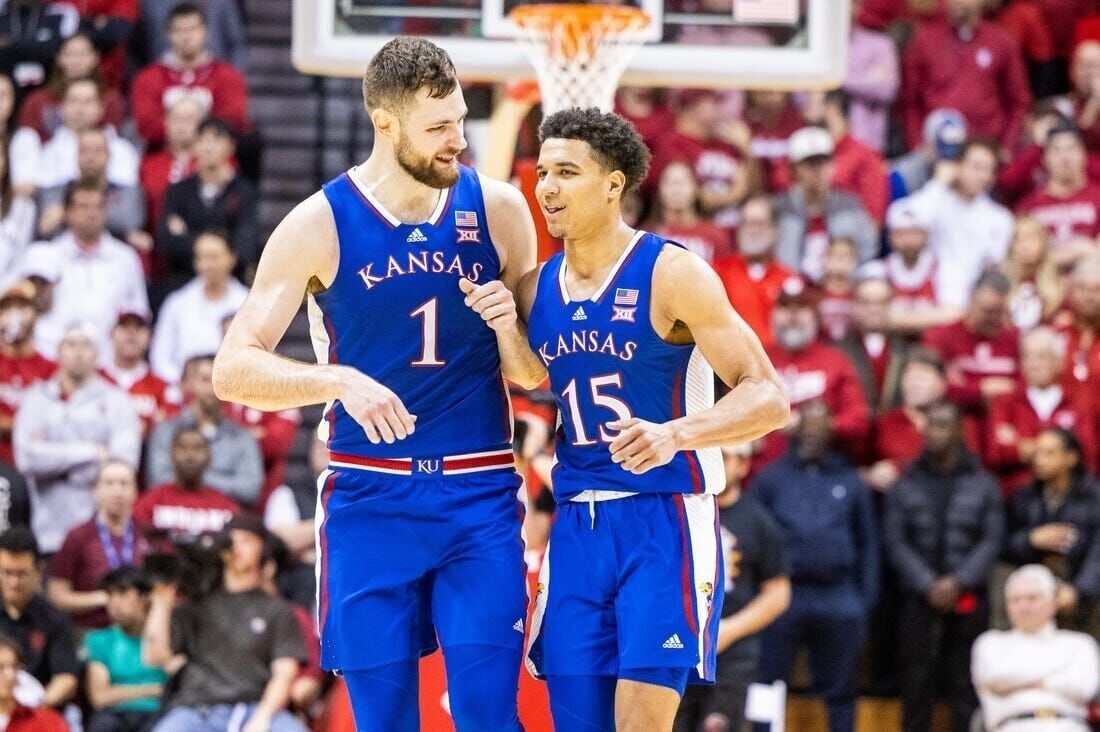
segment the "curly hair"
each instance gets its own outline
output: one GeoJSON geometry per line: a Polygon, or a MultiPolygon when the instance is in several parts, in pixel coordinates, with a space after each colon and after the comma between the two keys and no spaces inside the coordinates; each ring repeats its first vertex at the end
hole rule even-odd
{"type": "Polygon", "coordinates": [[[370,112],[379,107],[385,107],[401,115],[407,110],[413,96],[422,88],[427,87],[430,97],[442,98],[452,93],[458,85],[457,74],[452,60],[444,50],[426,39],[417,37],[397,37],[385,44],[371,60],[364,75],[362,86],[364,99],[367,108],[370,112]]]}
{"type": "Polygon", "coordinates": [[[606,113],[595,107],[583,108],[575,107],[554,113],[543,121],[539,133],[540,143],[552,138],[580,140],[588,144],[597,163],[607,172],[618,170],[626,177],[625,191],[629,192],[638,187],[647,176],[650,162],[650,152],[633,125],[619,114],[606,113]]]}

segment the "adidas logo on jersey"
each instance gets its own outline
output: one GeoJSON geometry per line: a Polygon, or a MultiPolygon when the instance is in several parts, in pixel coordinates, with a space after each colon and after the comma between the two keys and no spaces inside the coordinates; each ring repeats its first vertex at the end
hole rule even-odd
{"type": "Polygon", "coordinates": [[[588,319],[583,309],[583,307],[579,307],[575,312],[571,319],[574,321],[583,321],[588,319]]]}
{"type": "Polygon", "coordinates": [[[520,633],[524,633],[524,623],[522,618],[519,618],[513,626],[513,630],[514,630],[520,633]]]}
{"type": "Polygon", "coordinates": [[[666,640],[662,646],[665,649],[683,649],[684,645],[679,638],[678,634],[674,634],[666,640]]]}
{"type": "Polygon", "coordinates": [[[407,237],[407,243],[414,243],[423,242],[427,241],[427,237],[421,232],[419,228],[415,228],[407,237]]]}

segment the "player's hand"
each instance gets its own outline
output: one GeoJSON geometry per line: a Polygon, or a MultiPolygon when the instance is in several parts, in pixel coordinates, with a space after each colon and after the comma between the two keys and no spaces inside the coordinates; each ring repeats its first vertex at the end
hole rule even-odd
{"type": "Polygon", "coordinates": [[[493,280],[479,286],[466,278],[460,278],[459,287],[466,296],[465,304],[479,314],[489,327],[498,332],[505,332],[515,327],[517,320],[517,310],[514,296],[500,280],[493,280]]]}
{"type": "Polygon", "coordinates": [[[346,380],[344,387],[338,398],[347,413],[360,424],[371,443],[378,444],[383,441],[390,445],[414,433],[416,417],[410,414],[398,396],[388,388],[360,372],[353,372],[354,376],[346,380]]]}
{"type": "Polygon", "coordinates": [[[641,474],[670,462],[678,449],[674,430],[669,423],[657,424],[632,417],[608,422],[606,428],[620,432],[610,444],[611,459],[625,470],[634,474],[641,474]]]}

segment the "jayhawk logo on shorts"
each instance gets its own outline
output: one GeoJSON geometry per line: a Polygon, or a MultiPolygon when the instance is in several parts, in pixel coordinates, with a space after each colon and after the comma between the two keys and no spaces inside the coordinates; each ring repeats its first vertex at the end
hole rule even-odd
{"type": "Polygon", "coordinates": [[[699,583],[698,588],[699,592],[703,594],[706,598],[708,608],[712,605],[714,588],[713,583],[706,581],[699,583]]]}

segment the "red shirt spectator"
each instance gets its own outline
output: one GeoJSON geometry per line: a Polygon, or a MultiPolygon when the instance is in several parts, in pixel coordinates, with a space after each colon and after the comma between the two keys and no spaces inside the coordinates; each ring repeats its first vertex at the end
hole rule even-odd
{"type": "MultiPolygon", "coordinates": [[[[658,140],[655,146],[650,176],[647,182],[650,187],[657,184],[669,164],[679,161],[688,164],[694,172],[698,185],[699,204],[702,211],[713,217],[715,224],[725,229],[734,229],[738,222],[736,205],[748,190],[752,173],[742,149],[731,141],[718,135],[721,116],[717,94],[710,90],[689,90],[681,93],[675,127],[667,130],[658,140]]],[[[747,146],[747,131],[742,130],[745,139],[739,142],[747,146]]]]}
{"type": "Polygon", "coordinates": [[[884,413],[877,418],[874,429],[875,453],[877,460],[884,460],[892,462],[898,472],[903,471],[906,466],[920,455],[922,448],[923,436],[916,420],[917,414],[903,406],[899,406],[884,413]]]}
{"type": "Polygon", "coordinates": [[[218,532],[240,509],[236,503],[222,494],[210,488],[189,489],[173,484],[165,484],[148,491],[141,496],[134,508],[134,520],[147,532],[151,529],[157,534],[166,534],[170,536],[197,536],[204,533],[218,532]]]}
{"type": "Polygon", "coordinates": [[[774,193],[782,190],[779,169],[788,157],[788,138],[806,125],[805,120],[785,92],[754,90],[747,92],[744,119],[751,133],[750,149],[753,158],[761,161],[764,186],[768,192],[774,193]]]}
{"type": "Polygon", "coordinates": [[[1045,188],[1030,195],[1021,204],[1019,209],[1044,224],[1048,230],[1059,261],[1072,261],[1082,254],[1091,251],[1096,244],[1092,241],[1100,232],[1100,187],[1090,183],[1087,174],[1087,156],[1084,142],[1076,128],[1067,123],[1054,126],[1047,134],[1044,143],[1043,165],[1051,178],[1045,188]]]}
{"type": "Polygon", "coordinates": [[[1043,11],[1043,25],[1049,30],[1056,58],[1068,58],[1073,45],[1077,23],[1096,9],[1093,0],[1036,0],[1043,11]]]}
{"type": "Polygon", "coordinates": [[[649,149],[654,150],[660,137],[675,128],[676,118],[671,109],[658,98],[659,89],[636,87],[621,87],[616,94],[615,111],[633,124],[649,149]]]}
{"type": "Polygon", "coordinates": [[[1017,146],[1031,98],[1023,62],[1018,48],[1009,34],[994,24],[984,21],[977,15],[949,24],[921,25],[908,47],[904,58],[901,102],[904,112],[907,143],[914,148],[921,144],[923,123],[929,113],[940,108],[958,109],[966,117],[970,133],[977,137],[992,137],[1010,151],[1017,146]]]}
{"type": "Polygon", "coordinates": [[[272,490],[284,483],[287,464],[292,446],[296,438],[302,415],[298,409],[290,409],[277,412],[264,412],[233,403],[225,403],[223,410],[225,418],[251,433],[259,445],[264,460],[265,479],[258,505],[260,512],[272,490]]]}
{"type": "Polygon", "coordinates": [[[741,208],[741,223],[738,234],[738,253],[717,261],[714,266],[724,284],[732,306],[767,347],[773,343],[771,324],[772,311],[785,281],[795,273],[775,261],[774,254],[778,233],[774,209],[768,198],[756,197],[746,201],[741,208]]]}
{"type": "Polygon", "coordinates": [[[1000,0],[1001,7],[992,19],[1012,36],[1021,50],[1025,59],[1032,62],[1046,62],[1056,57],[1050,28],[1045,21],[1040,0],[1014,0],[1007,2],[1000,0]]]}
{"type": "Polygon", "coordinates": [[[229,63],[212,58],[205,49],[206,28],[201,12],[191,12],[192,8],[178,13],[173,11],[169,21],[171,50],[162,61],[146,66],[134,79],[131,91],[134,118],[139,134],[150,147],[158,147],[166,141],[165,111],[181,98],[189,96],[200,102],[208,115],[224,120],[237,134],[248,129],[247,109],[248,93],[242,74],[229,63]]]}
{"type": "Polygon", "coordinates": [[[153,151],[146,151],[139,168],[139,180],[146,197],[147,209],[147,220],[151,231],[160,219],[163,201],[169,186],[197,172],[197,164],[193,149],[198,133],[198,128],[205,116],[205,109],[196,99],[185,97],[166,108],[164,126],[166,137],[164,148],[153,151]]]}
{"type": "Polygon", "coordinates": [[[150,342],[149,321],[145,314],[136,312],[123,312],[111,332],[114,353],[112,361],[100,370],[101,376],[128,393],[135,410],[142,421],[143,436],[147,437],[155,425],[179,411],[179,394],[174,394],[167,383],[152,373],[145,357],[150,342]]]}
{"type": "MultiPolygon", "coordinates": [[[[792,351],[777,344],[767,351],[785,386],[793,410],[806,403],[818,400],[824,402],[833,418],[834,435],[840,449],[854,459],[863,452],[863,443],[870,431],[870,413],[857,375],[845,356],[838,348],[816,341],[800,351],[792,351]]],[[[787,446],[786,434],[773,433],[767,437],[759,461],[761,467],[782,454],[787,446]]]]}
{"type": "Polygon", "coordinates": [[[52,378],[57,365],[36,351],[33,336],[36,316],[33,301],[36,292],[34,285],[26,280],[14,284],[0,295],[0,383],[0,462],[13,463],[12,426],[23,392],[37,382],[52,378]]]}
{"type": "Polygon", "coordinates": [[[47,707],[31,708],[16,704],[7,723],[4,732],[69,732],[69,727],[64,718],[56,711],[47,707]]]}
{"type": "Polygon", "coordinates": [[[990,406],[985,438],[987,466],[996,471],[1007,496],[1027,484],[1032,478],[1029,456],[1034,452],[1034,440],[1042,430],[1048,427],[1057,427],[1075,432],[1085,451],[1084,458],[1091,471],[1096,469],[1096,416],[1083,389],[1057,386],[1046,393],[1060,398],[1043,403],[1043,396],[1033,396],[1030,389],[1021,386],[1015,393],[998,398],[990,406]],[[1045,409],[1041,415],[1036,409],[1041,407],[1045,409]]]}
{"type": "MultiPolygon", "coordinates": [[[[1068,312],[1056,316],[1055,321],[1066,342],[1066,380],[1081,384],[1090,382],[1100,387],[1100,258],[1093,256],[1082,260],[1075,267],[1069,279],[1068,312]]],[[[1100,405],[1100,396],[1096,401],[1100,405]]]]}
{"type": "Polygon", "coordinates": [[[730,253],[730,237],[727,232],[699,216],[699,190],[694,169],[686,161],[674,161],[666,166],[659,177],[656,201],[654,205],[653,219],[645,228],[679,243],[711,264],[718,258],[726,256],[730,253]]]}
{"type": "Polygon", "coordinates": [[[1077,123],[1082,132],[1087,147],[1091,153],[1100,153],[1100,39],[1083,40],[1074,51],[1070,72],[1073,88],[1068,96],[1069,101],[1073,104],[1077,123]]]}
{"type": "MultiPolygon", "coordinates": [[[[110,550],[103,544],[100,519],[96,517],[75,527],[68,534],[60,549],[50,560],[50,579],[62,579],[68,582],[71,590],[78,592],[93,592],[99,590],[101,580],[113,569],[124,564],[140,566],[150,550],[147,540],[131,526],[128,532],[118,535],[107,532],[110,550]]],[[[104,608],[73,614],[73,623],[80,628],[102,628],[109,625],[109,618],[104,608]]]]}
{"type": "Polygon", "coordinates": [[[964,434],[969,442],[983,448],[983,421],[986,415],[986,405],[997,397],[1014,392],[1018,376],[1019,333],[1008,319],[1007,302],[1009,283],[1000,272],[991,271],[982,276],[976,286],[966,315],[955,323],[934,328],[925,333],[924,344],[943,358],[948,380],[947,398],[962,407],[965,415],[964,434]]]}
{"type": "MultiPolygon", "coordinates": [[[[774,343],[767,352],[783,383],[796,421],[799,406],[816,401],[823,402],[830,413],[836,447],[857,462],[865,451],[865,441],[870,431],[870,413],[858,376],[843,352],[818,340],[817,318],[810,293],[801,280],[796,278],[785,281],[773,312],[773,331],[774,343]]],[[[786,432],[775,432],[764,438],[760,458],[753,464],[761,468],[784,453],[788,444],[786,432]]]]}
{"type": "Polygon", "coordinates": [[[129,37],[138,19],[139,0],[62,0],[66,4],[75,6],[82,18],[82,29],[90,35],[98,47],[108,49],[103,57],[102,70],[107,82],[114,86],[120,86],[123,81],[125,66],[125,51],[129,37]]]}

